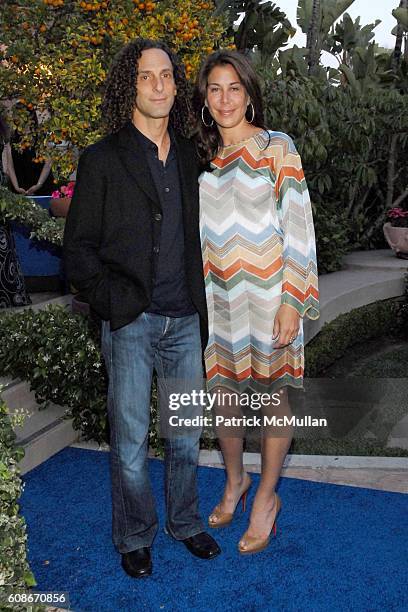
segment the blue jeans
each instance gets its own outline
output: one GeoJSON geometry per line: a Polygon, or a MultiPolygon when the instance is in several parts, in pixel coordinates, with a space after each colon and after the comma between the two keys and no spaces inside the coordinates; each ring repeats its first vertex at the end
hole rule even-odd
{"type": "MultiPolygon", "coordinates": [[[[202,355],[198,314],[177,318],[142,312],[135,321],[111,333],[109,322],[104,320],[102,330],[102,349],[109,377],[108,402],[108,414],[111,432],[110,453],[112,496],[113,543],[120,554],[151,545],[158,529],[158,521],[149,478],[147,458],[152,375],[155,368],[159,379],[202,379],[202,355]]],[[[165,442],[165,496],[167,516],[166,529],[176,539],[181,540],[203,531],[204,527],[199,515],[196,477],[201,429],[195,428],[188,436],[167,438],[165,442]]]]}

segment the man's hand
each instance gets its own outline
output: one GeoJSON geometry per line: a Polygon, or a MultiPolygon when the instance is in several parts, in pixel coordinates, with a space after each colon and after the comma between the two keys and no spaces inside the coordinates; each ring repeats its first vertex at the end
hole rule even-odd
{"type": "Polygon", "coordinates": [[[296,309],[289,305],[282,304],[279,308],[275,317],[273,333],[273,339],[277,338],[277,342],[274,345],[275,348],[281,348],[290,344],[293,340],[298,335],[299,329],[300,316],[296,310],[296,309]]]}
{"type": "Polygon", "coordinates": [[[26,194],[26,190],[20,187],[16,187],[15,190],[18,193],[22,195],[25,195],[26,194]]]}

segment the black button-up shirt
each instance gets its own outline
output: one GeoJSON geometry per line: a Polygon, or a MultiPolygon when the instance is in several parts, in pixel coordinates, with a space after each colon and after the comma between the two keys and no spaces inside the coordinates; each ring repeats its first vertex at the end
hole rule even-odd
{"type": "Polygon", "coordinates": [[[153,231],[154,241],[153,251],[154,255],[154,278],[152,300],[146,311],[166,316],[177,317],[186,316],[196,312],[188,291],[185,269],[184,248],[184,237],[182,200],[176,152],[172,134],[170,133],[171,145],[165,165],[159,158],[157,145],[135,128],[139,142],[145,153],[147,161],[159,199],[162,212],[152,212],[154,223],[160,225],[159,231],[153,231]]]}

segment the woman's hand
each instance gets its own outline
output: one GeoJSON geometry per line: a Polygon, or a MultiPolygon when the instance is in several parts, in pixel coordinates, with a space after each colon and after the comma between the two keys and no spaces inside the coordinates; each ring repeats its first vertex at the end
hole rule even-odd
{"type": "Polygon", "coordinates": [[[277,338],[277,342],[274,345],[275,348],[281,348],[291,343],[297,337],[299,330],[300,316],[296,310],[296,309],[291,306],[283,303],[279,308],[275,317],[273,333],[273,339],[277,338]]]}
{"type": "Polygon", "coordinates": [[[17,186],[16,188],[15,186],[15,191],[20,194],[22,195],[26,195],[26,190],[17,186]]]}
{"type": "Polygon", "coordinates": [[[37,184],[30,187],[30,188],[25,191],[26,195],[33,195],[39,188],[40,190],[41,185],[39,184],[37,184]]]}

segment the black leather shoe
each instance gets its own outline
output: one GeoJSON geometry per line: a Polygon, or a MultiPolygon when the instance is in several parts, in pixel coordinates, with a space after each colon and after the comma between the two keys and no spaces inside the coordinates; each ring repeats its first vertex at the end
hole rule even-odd
{"type": "Polygon", "coordinates": [[[185,539],[181,541],[192,554],[200,558],[205,559],[211,559],[215,557],[222,552],[217,543],[207,532],[202,532],[195,535],[185,539]]]}
{"type": "Polygon", "coordinates": [[[152,571],[151,552],[149,547],[144,547],[130,552],[124,553],[121,554],[122,559],[121,563],[124,570],[127,574],[135,578],[142,578],[151,575],[152,571]]]}

